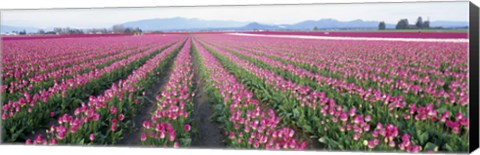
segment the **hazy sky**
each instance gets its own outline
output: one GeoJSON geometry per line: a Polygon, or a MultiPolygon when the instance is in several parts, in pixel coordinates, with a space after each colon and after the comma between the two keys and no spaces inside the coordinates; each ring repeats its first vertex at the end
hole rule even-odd
{"type": "Polygon", "coordinates": [[[419,2],[417,3],[379,3],[357,4],[319,4],[313,5],[253,6],[224,6],[202,7],[169,7],[147,8],[116,8],[103,9],[35,10],[10,10],[1,12],[1,24],[3,25],[36,27],[40,28],[57,27],[74,27],[79,28],[110,27],[115,24],[125,23],[124,22],[144,19],[177,17],[196,18],[212,20],[229,20],[251,22],[253,21],[268,24],[291,24],[307,20],[318,20],[324,18],[331,18],[343,21],[348,21],[357,19],[368,20],[383,21],[394,24],[401,18],[407,18],[413,24],[419,15],[425,19],[429,18],[432,21],[444,20],[455,21],[468,21],[468,2],[419,2]]]}

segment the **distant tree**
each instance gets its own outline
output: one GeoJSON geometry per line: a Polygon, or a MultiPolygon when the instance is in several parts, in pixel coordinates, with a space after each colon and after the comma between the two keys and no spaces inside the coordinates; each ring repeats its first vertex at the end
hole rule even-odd
{"type": "Polygon", "coordinates": [[[397,23],[396,28],[397,29],[408,29],[409,27],[408,19],[402,19],[397,23]]]}
{"type": "Polygon", "coordinates": [[[142,33],[143,32],[140,28],[136,27],[138,28],[135,28],[135,32],[142,33]]]}
{"type": "Polygon", "coordinates": [[[124,31],[124,33],[128,34],[133,33],[133,30],[130,28],[126,28],[124,31]]]}
{"type": "Polygon", "coordinates": [[[319,30],[317,26],[316,25],[313,29],[313,31],[318,31],[319,30]]]}
{"type": "Polygon", "coordinates": [[[384,21],[382,21],[381,23],[380,21],[378,28],[379,26],[379,30],[385,30],[386,29],[386,25],[384,21]]]}
{"type": "Polygon", "coordinates": [[[22,30],[24,31],[21,31],[17,34],[22,35],[26,35],[26,33],[27,35],[26,30],[22,30]]]}
{"type": "Polygon", "coordinates": [[[100,32],[105,34],[109,32],[109,31],[105,28],[100,31],[100,32]]]}
{"type": "Polygon", "coordinates": [[[55,27],[53,31],[57,34],[61,34],[63,32],[62,28],[56,27],[55,27]]]}
{"type": "Polygon", "coordinates": [[[125,31],[125,29],[123,25],[114,25],[112,28],[113,33],[124,33],[125,31]]]}
{"type": "Polygon", "coordinates": [[[429,23],[430,24],[428,20],[426,21],[424,21],[423,24],[423,28],[428,28],[426,29],[430,28],[430,27],[429,23]]]}
{"type": "Polygon", "coordinates": [[[142,33],[142,30],[141,29],[137,27],[136,28],[126,27],[128,28],[124,28],[124,31],[120,33],[129,34],[138,34],[142,33]]]}
{"type": "Polygon", "coordinates": [[[106,28],[100,29],[102,28],[96,29],[97,28],[93,28],[88,31],[89,33],[98,34],[104,34],[108,33],[108,30],[106,28]]]}
{"type": "Polygon", "coordinates": [[[45,31],[42,29],[40,29],[40,31],[39,29],[37,33],[40,34],[45,34],[45,31]]]}
{"type": "Polygon", "coordinates": [[[64,28],[63,27],[62,32],[63,34],[67,34],[71,33],[71,29],[68,27],[64,28]]]}
{"type": "Polygon", "coordinates": [[[142,34],[143,31],[139,28],[137,27],[133,29],[133,33],[136,35],[138,35],[142,34]]]}
{"type": "Polygon", "coordinates": [[[84,34],[83,30],[79,29],[74,29],[73,32],[75,34],[84,34]]]}
{"type": "Polygon", "coordinates": [[[416,28],[420,28],[420,29],[424,28],[422,17],[418,17],[417,20],[416,25],[415,23],[416,28]]]}

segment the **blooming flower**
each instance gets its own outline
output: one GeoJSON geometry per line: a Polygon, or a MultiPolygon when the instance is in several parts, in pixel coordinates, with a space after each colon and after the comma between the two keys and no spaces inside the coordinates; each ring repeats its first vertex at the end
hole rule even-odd
{"type": "Polygon", "coordinates": [[[118,116],[118,120],[123,121],[125,117],[123,114],[121,114],[118,116]]]}
{"type": "Polygon", "coordinates": [[[93,133],[91,133],[89,137],[89,138],[91,141],[95,140],[95,134],[93,133]]]}
{"type": "Polygon", "coordinates": [[[141,141],[145,141],[147,138],[146,134],[144,133],[142,133],[141,136],[141,141]]]}
{"type": "Polygon", "coordinates": [[[191,126],[189,124],[185,124],[184,126],[184,130],[188,132],[189,131],[191,130],[191,126]]]}

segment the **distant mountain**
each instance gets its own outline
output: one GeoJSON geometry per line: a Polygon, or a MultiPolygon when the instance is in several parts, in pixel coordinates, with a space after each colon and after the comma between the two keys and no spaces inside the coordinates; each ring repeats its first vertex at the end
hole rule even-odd
{"type": "Polygon", "coordinates": [[[250,23],[244,26],[239,28],[239,29],[250,30],[254,29],[265,30],[274,30],[283,29],[280,26],[272,25],[261,24],[256,22],[251,22],[253,23],[250,23]]]}
{"type": "Polygon", "coordinates": [[[462,27],[469,26],[469,22],[450,21],[433,21],[431,22],[430,23],[430,27],[440,27],[451,28],[462,27]]]}
{"type": "MultiPolygon", "coordinates": [[[[322,19],[320,20],[315,21],[313,20],[309,20],[298,23],[291,25],[287,25],[286,27],[290,29],[311,29],[315,27],[319,29],[342,29],[348,28],[369,29],[374,29],[378,28],[379,22],[377,21],[365,21],[361,20],[345,21],[346,22],[336,20],[334,19],[322,19]]],[[[396,26],[392,24],[386,24],[387,28],[392,28],[396,26]]]]}
{"type": "MultiPolygon", "coordinates": [[[[190,19],[179,17],[175,17],[177,18],[151,19],[141,20],[128,22],[121,24],[127,27],[138,27],[145,31],[215,31],[238,30],[240,31],[257,29],[262,30],[310,30],[316,27],[319,29],[374,29],[378,28],[379,21],[365,21],[361,20],[345,21],[340,21],[333,19],[309,20],[293,24],[272,25],[255,22],[249,22],[251,23],[243,22],[232,21],[218,20],[206,20],[198,19],[194,18],[190,19]]],[[[393,24],[387,24],[387,28],[393,28],[396,26],[393,24]]]]}
{"type": "Polygon", "coordinates": [[[191,19],[176,17],[177,18],[154,19],[150,19],[134,21],[129,22],[121,24],[127,27],[138,27],[143,30],[150,31],[161,30],[165,31],[166,30],[175,30],[198,29],[220,28],[233,27],[240,27],[245,25],[248,23],[242,22],[233,21],[211,20],[205,20],[193,18],[191,19]]]}
{"type": "Polygon", "coordinates": [[[15,31],[21,31],[25,30],[27,33],[32,32],[36,32],[40,29],[39,28],[31,27],[27,27],[13,26],[5,25],[1,25],[0,27],[0,31],[1,33],[5,33],[15,31]]]}

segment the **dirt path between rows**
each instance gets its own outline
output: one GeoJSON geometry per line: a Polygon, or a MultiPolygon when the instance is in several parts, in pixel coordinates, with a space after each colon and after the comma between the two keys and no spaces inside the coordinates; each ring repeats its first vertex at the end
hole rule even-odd
{"type": "Polygon", "coordinates": [[[133,120],[133,128],[129,131],[126,132],[123,138],[117,145],[122,146],[141,146],[140,140],[140,136],[142,132],[142,125],[144,120],[150,119],[151,114],[156,110],[156,103],[157,101],[156,96],[161,93],[165,84],[168,82],[173,66],[174,60],[178,54],[178,53],[168,61],[166,66],[166,70],[161,73],[158,77],[160,77],[152,86],[152,87],[146,90],[145,101],[146,101],[140,108],[137,114],[133,120]]]}
{"type": "Polygon", "coordinates": [[[195,92],[194,103],[194,110],[192,116],[193,121],[196,125],[198,134],[192,134],[192,147],[201,148],[227,148],[223,141],[225,138],[219,125],[209,119],[214,111],[213,107],[209,103],[207,94],[204,89],[203,89],[205,85],[205,81],[200,79],[199,67],[200,63],[195,60],[197,59],[193,59],[194,75],[195,92]]]}

